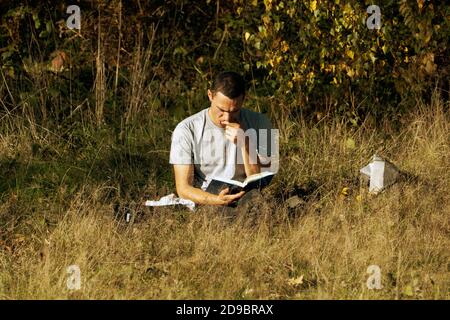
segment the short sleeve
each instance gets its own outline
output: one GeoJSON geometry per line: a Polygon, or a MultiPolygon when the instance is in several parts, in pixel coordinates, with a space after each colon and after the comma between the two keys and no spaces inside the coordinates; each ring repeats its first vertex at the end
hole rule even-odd
{"type": "Polygon", "coordinates": [[[257,153],[258,153],[260,157],[269,157],[271,156],[272,144],[274,142],[272,136],[272,126],[271,122],[266,115],[261,115],[258,126],[258,149],[257,153]]]}
{"type": "Polygon", "coordinates": [[[172,137],[170,153],[170,157],[169,164],[193,164],[193,136],[191,131],[186,126],[182,124],[178,124],[173,132],[172,137]]]}

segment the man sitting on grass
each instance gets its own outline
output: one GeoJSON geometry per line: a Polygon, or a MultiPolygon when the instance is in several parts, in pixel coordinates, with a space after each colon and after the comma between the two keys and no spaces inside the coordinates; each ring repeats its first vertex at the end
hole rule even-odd
{"type": "Polygon", "coordinates": [[[221,72],[213,81],[212,88],[207,91],[210,102],[209,108],[204,109],[180,122],[173,131],[170,155],[170,164],[173,164],[176,183],[176,190],[179,197],[191,200],[196,204],[219,205],[227,206],[235,202],[244,195],[244,190],[236,194],[230,194],[228,188],[223,190],[217,195],[205,191],[212,177],[220,177],[242,181],[248,176],[261,172],[261,168],[271,166],[268,162],[270,154],[270,131],[272,127],[270,120],[263,114],[242,108],[245,96],[245,83],[243,77],[234,72],[221,72]],[[255,129],[257,140],[252,142],[251,138],[247,139],[243,134],[247,129],[255,129]],[[260,140],[259,129],[266,129],[268,140],[264,142],[260,140]]]}

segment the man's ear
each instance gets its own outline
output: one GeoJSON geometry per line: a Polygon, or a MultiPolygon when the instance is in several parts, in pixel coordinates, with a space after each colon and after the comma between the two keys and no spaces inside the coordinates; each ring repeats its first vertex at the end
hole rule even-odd
{"type": "Polygon", "coordinates": [[[208,96],[211,103],[213,99],[213,94],[211,90],[209,88],[208,90],[208,96]]]}

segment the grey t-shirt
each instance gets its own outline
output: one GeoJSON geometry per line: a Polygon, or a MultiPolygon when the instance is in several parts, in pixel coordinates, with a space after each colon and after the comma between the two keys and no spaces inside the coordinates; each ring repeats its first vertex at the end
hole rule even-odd
{"type": "MultiPolygon", "coordinates": [[[[208,113],[208,107],[195,114],[185,119],[178,124],[173,132],[170,154],[170,164],[194,164],[194,179],[193,186],[206,190],[207,187],[212,177],[220,177],[242,181],[246,178],[245,169],[242,158],[241,152],[237,145],[225,138],[225,129],[214,124],[208,113]]],[[[246,130],[246,135],[253,135],[256,139],[254,144],[250,143],[250,147],[260,156],[265,158],[271,156],[271,147],[270,130],[272,127],[270,120],[263,114],[242,108],[240,114],[241,123],[247,128],[252,130],[246,130]]]]}

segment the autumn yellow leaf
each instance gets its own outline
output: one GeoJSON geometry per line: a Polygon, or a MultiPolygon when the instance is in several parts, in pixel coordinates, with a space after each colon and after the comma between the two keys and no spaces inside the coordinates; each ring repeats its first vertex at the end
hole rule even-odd
{"type": "Polygon", "coordinates": [[[288,284],[292,286],[295,286],[300,285],[304,282],[303,281],[304,276],[302,274],[301,276],[293,278],[291,278],[288,280],[288,284]]]}
{"type": "Polygon", "coordinates": [[[351,50],[347,50],[346,53],[347,56],[353,60],[354,58],[354,52],[351,50]]]}
{"type": "Polygon", "coordinates": [[[424,2],[427,0],[417,0],[417,3],[420,10],[423,8],[424,4],[424,2]]]}
{"type": "Polygon", "coordinates": [[[346,187],[344,187],[341,191],[341,195],[346,196],[350,195],[349,194],[350,188],[346,187]]]}
{"type": "Polygon", "coordinates": [[[347,71],[347,75],[351,78],[353,78],[355,74],[356,73],[352,70],[354,69],[349,68],[347,71]]]}

